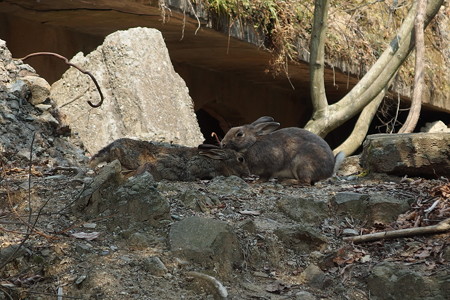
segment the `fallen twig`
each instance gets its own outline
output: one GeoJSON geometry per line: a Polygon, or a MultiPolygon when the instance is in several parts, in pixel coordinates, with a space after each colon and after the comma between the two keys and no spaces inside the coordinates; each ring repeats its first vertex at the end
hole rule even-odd
{"type": "Polygon", "coordinates": [[[19,59],[21,60],[25,60],[29,58],[34,56],[45,55],[49,55],[54,56],[63,60],[66,64],[75,68],[81,72],[87,75],[91,78],[95,85],[99,93],[101,99],[99,103],[98,104],[94,104],[89,100],[87,101],[90,106],[96,108],[101,106],[104,100],[104,97],[99,85],[97,81],[94,76],[90,72],[86,71],[80,67],[72,63],[65,57],[59,54],[51,52],[35,52],[37,53],[32,53],[22,58],[19,59]]]}
{"type": "Polygon", "coordinates": [[[385,239],[389,239],[407,237],[426,234],[432,234],[441,233],[445,232],[450,231],[450,218],[448,218],[435,225],[422,227],[402,229],[398,230],[368,234],[364,235],[350,237],[346,237],[342,240],[349,241],[355,243],[359,243],[375,241],[385,239]]]}

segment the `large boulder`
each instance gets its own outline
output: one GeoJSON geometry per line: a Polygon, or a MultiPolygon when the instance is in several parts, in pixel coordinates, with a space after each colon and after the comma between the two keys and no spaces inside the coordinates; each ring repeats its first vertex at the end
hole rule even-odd
{"type": "Polygon", "coordinates": [[[370,224],[382,223],[387,224],[397,219],[398,215],[407,211],[410,207],[408,201],[382,193],[375,192],[368,194],[363,194],[351,192],[339,192],[334,195],[331,200],[331,207],[333,208],[335,217],[336,216],[350,217],[357,220],[367,222],[370,224]]]}
{"type": "Polygon", "coordinates": [[[169,213],[170,209],[168,200],[160,194],[156,188],[156,185],[151,175],[147,172],[126,179],[121,172],[121,165],[117,159],[101,169],[99,173],[77,199],[74,206],[74,212],[79,214],[88,219],[96,218],[99,216],[112,216],[107,225],[110,229],[125,228],[136,226],[140,227],[159,226],[169,219],[169,213]]]}
{"type": "Polygon", "coordinates": [[[372,172],[384,173],[397,175],[422,176],[429,177],[450,176],[450,133],[440,132],[438,133],[423,133],[401,134],[379,134],[367,136],[363,146],[363,151],[361,157],[361,162],[362,166],[372,172]]]}
{"type": "Polygon", "coordinates": [[[441,300],[448,299],[450,288],[449,282],[450,278],[447,270],[433,272],[425,277],[419,266],[413,267],[407,267],[402,264],[391,262],[383,262],[376,265],[371,268],[371,273],[367,279],[367,285],[372,299],[376,300],[381,299],[387,299],[398,300],[402,299],[417,300],[432,300],[441,300]],[[414,272],[412,269],[418,269],[414,272]]]}
{"type": "Polygon", "coordinates": [[[94,153],[114,140],[123,137],[132,137],[148,140],[170,142],[190,146],[196,146],[202,142],[203,138],[193,110],[193,103],[185,83],[179,75],[175,72],[161,34],[158,30],[146,28],[135,28],[124,31],[118,31],[107,36],[103,44],[86,56],[79,52],[71,62],[92,73],[97,80],[105,97],[103,105],[96,109],[88,105],[88,100],[95,104],[101,100],[92,79],[72,67],[56,82],[51,86],[51,97],[66,116],[73,131],[79,134],[89,152],[94,153]]]}
{"type": "Polygon", "coordinates": [[[231,227],[226,223],[221,221],[193,216],[195,217],[189,217],[179,222],[174,223],[171,227],[169,235],[170,246],[173,253],[189,261],[200,264],[205,268],[210,270],[214,269],[218,276],[224,278],[228,278],[232,276],[232,271],[243,263],[243,254],[237,236],[231,227]]]}

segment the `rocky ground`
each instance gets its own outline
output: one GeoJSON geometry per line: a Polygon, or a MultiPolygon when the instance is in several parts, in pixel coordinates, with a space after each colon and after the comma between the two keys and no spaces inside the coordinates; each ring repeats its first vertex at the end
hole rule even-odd
{"type": "Polygon", "coordinates": [[[450,185],[448,179],[403,178],[372,174],[364,176],[357,166],[357,157],[347,159],[344,176],[321,182],[312,187],[285,186],[275,182],[257,183],[251,179],[232,177],[194,182],[155,182],[148,173],[125,178],[116,162],[94,171],[89,169],[82,144],[68,131],[48,100],[36,106],[30,103],[29,83],[21,81],[22,77],[34,73],[28,66],[9,59],[2,54],[0,100],[0,299],[53,299],[60,295],[62,299],[416,299],[447,299],[450,294],[450,260],[449,233],[421,235],[361,243],[353,243],[344,239],[355,235],[434,225],[450,216],[450,185]]]}
{"type": "MultiPolygon", "coordinates": [[[[378,231],[413,226],[417,220],[422,226],[434,222],[424,220],[424,208],[429,208],[441,193],[448,193],[448,181],[418,179],[402,182],[372,178],[327,182],[309,188],[285,187],[275,183],[248,183],[237,177],[219,178],[205,182],[167,182],[153,183],[143,176],[143,182],[156,188],[140,192],[159,194],[162,202],[168,204],[167,213],[158,213],[160,219],[154,221],[141,216],[147,211],[152,216],[151,206],[132,204],[136,210],[123,213],[115,208],[121,204],[103,199],[108,205],[96,216],[92,213],[80,214],[77,207],[82,192],[91,181],[91,177],[78,178],[74,172],[62,170],[50,174],[33,171],[31,191],[27,189],[28,170],[3,169],[1,193],[1,241],[0,262],[10,261],[1,270],[1,289],[6,299],[45,299],[56,296],[59,290],[65,295],[82,299],[220,299],[220,290],[195,272],[210,275],[223,284],[229,299],[386,299],[382,295],[391,295],[389,299],[403,299],[405,292],[413,299],[444,299],[448,292],[448,272],[449,262],[448,234],[412,237],[353,245],[341,240],[345,233],[378,231]],[[337,196],[353,197],[359,195],[380,195],[412,203],[395,222],[364,224],[356,218],[360,216],[354,203],[350,207],[356,217],[349,214],[341,216],[327,207],[337,196]],[[190,234],[182,231],[190,226],[195,228],[190,234]],[[21,243],[22,248],[10,257],[21,243]],[[208,231],[218,225],[218,230],[208,231]]],[[[131,177],[124,185],[127,189],[140,190],[144,186],[131,177]]],[[[388,208],[372,208],[375,212],[381,213],[388,208]]],[[[448,211],[435,210],[448,215],[448,211]]]]}

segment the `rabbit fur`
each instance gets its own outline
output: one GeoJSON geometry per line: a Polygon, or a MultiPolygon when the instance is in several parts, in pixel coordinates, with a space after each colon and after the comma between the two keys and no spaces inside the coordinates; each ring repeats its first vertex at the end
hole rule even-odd
{"type": "Polygon", "coordinates": [[[113,142],[101,150],[90,159],[90,166],[93,168],[102,162],[110,162],[117,159],[121,163],[122,167],[131,170],[141,173],[146,170],[153,175],[154,179],[159,181],[163,179],[177,181],[194,181],[198,179],[210,179],[217,176],[229,176],[233,175],[240,176],[249,176],[249,171],[244,160],[243,155],[231,149],[220,149],[219,147],[210,145],[201,145],[197,148],[131,139],[129,138],[122,138],[113,142]]]}
{"type": "Polygon", "coordinates": [[[297,183],[311,185],[318,181],[331,177],[339,167],[345,157],[342,151],[335,157],[329,145],[320,137],[315,134],[304,129],[294,127],[277,130],[280,124],[276,122],[270,117],[262,117],[252,123],[238,127],[231,128],[226,134],[221,143],[221,147],[235,150],[244,154],[244,157],[251,174],[257,175],[263,180],[267,180],[271,178],[286,179],[295,179],[297,183]]]}

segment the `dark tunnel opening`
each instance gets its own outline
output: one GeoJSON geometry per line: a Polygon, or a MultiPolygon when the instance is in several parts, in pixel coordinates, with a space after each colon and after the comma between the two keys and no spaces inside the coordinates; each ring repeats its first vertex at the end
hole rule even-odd
{"type": "Polygon", "coordinates": [[[221,139],[225,134],[220,125],[220,122],[206,111],[202,109],[196,111],[197,120],[204,138],[204,143],[217,145],[218,143],[216,137],[212,136],[213,131],[217,136],[221,139]]]}

